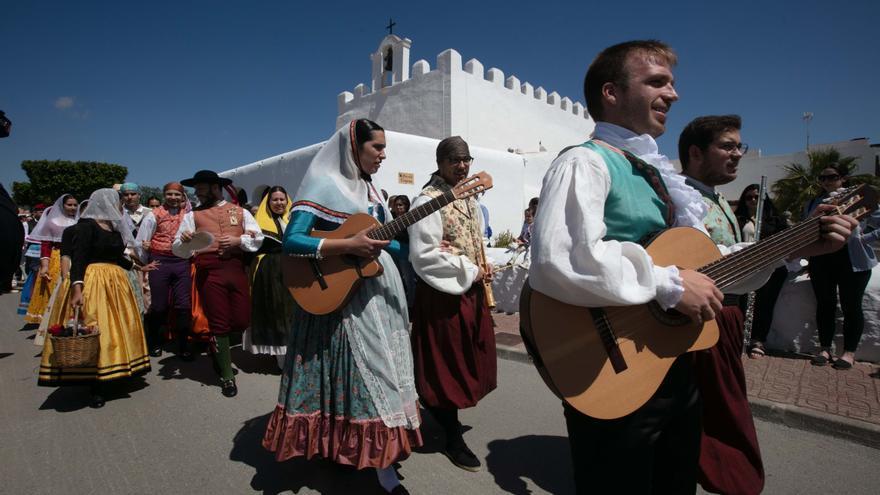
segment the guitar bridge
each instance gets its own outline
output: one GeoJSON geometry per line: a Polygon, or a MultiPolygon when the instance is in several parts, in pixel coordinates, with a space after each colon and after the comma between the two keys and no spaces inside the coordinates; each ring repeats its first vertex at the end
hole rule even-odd
{"type": "Polygon", "coordinates": [[[603,346],[605,349],[615,373],[620,373],[626,370],[628,367],[618,345],[616,336],[615,336],[610,322],[604,309],[600,308],[590,308],[590,312],[593,318],[595,326],[600,336],[603,346]]]}

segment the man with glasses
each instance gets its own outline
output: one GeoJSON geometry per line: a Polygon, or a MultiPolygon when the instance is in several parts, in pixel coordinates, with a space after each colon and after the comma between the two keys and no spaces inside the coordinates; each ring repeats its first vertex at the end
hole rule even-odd
{"type": "MultiPolygon", "coordinates": [[[[702,423],[703,429],[699,466],[699,482],[708,490],[721,493],[760,493],[764,482],[764,471],[755,428],[748,402],[745,377],[741,358],[744,339],[744,319],[738,295],[725,295],[722,312],[715,314],[720,333],[718,345],[695,354],[697,383],[704,403],[702,423]]],[[[749,147],[741,142],[741,119],[738,115],[701,116],[690,122],[681,133],[678,144],[679,156],[687,183],[700,192],[708,211],[703,220],[706,230],[716,245],[731,247],[743,241],[737,218],[723,195],[716,191],[716,187],[736,180],[738,164],[749,147]]]]}
{"type": "MultiPolygon", "coordinates": [[[[418,277],[414,306],[412,341],[416,387],[421,401],[445,431],[446,441],[443,452],[456,466],[469,471],[479,471],[481,463],[464,442],[457,410],[473,406],[496,387],[496,359],[493,323],[486,299],[482,280],[491,278],[491,267],[481,266],[484,219],[477,201],[472,198],[456,200],[409,228],[410,260],[418,277]]],[[[468,176],[472,159],[467,142],[455,135],[441,141],[436,149],[437,170],[413,204],[413,209],[448,191],[468,176]]]]}

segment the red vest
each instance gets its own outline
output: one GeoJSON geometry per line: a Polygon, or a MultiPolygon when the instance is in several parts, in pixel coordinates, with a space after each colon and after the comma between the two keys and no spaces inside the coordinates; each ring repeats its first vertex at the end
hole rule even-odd
{"type": "MultiPolygon", "coordinates": [[[[219,245],[217,238],[222,235],[241,237],[245,233],[244,224],[243,208],[227,202],[222,205],[204,209],[194,210],[193,215],[196,232],[210,232],[215,239],[211,246],[199,251],[198,254],[215,253],[219,252],[219,245]]],[[[223,257],[242,254],[240,248],[236,247],[219,254],[223,257]]]]}
{"type": "Polygon", "coordinates": [[[163,206],[153,209],[153,214],[156,221],[156,229],[151,239],[150,246],[151,252],[167,256],[173,256],[171,249],[172,244],[181,222],[185,214],[184,210],[180,208],[177,215],[173,215],[163,206]]]}

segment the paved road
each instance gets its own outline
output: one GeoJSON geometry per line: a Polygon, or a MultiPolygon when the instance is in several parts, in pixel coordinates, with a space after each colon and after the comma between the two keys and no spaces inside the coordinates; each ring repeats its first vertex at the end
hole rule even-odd
{"type": "MultiPolygon", "coordinates": [[[[57,389],[36,387],[37,349],[28,338],[34,332],[19,331],[21,320],[14,313],[17,298],[13,295],[0,296],[0,493],[130,494],[323,493],[327,494],[380,493],[372,474],[339,467],[323,461],[277,463],[258,444],[275,401],[279,377],[271,359],[254,358],[236,350],[234,356],[241,393],[233,400],[221,397],[208,360],[203,357],[193,363],[183,363],[167,354],[154,363],[154,370],[144,378],[117,388],[101,410],[87,408],[87,390],[76,387],[57,389]]],[[[571,475],[561,407],[528,364],[499,361],[499,388],[476,408],[462,413],[462,421],[473,428],[465,435],[476,454],[485,460],[485,470],[474,475],[453,467],[437,450],[437,428],[430,428],[424,449],[402,463],[399,473],[412,494],[572,493],[571,475]]],[[[766,494],[834,493],[875,493],[880,484],[879,451],[838,440],[769,423],[758,423],[768,474],[766,494]]]]}

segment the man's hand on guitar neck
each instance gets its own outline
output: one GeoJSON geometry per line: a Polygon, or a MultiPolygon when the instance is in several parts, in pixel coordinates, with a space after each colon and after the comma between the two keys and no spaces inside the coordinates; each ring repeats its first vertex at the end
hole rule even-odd
{"type": "Polygon", "coordinates": [[[722,310],[723,295],[708,276],[693,270],[680,270],[679,274],[682,279],[684,290],[681,299],[674,309],[696,321],[700,322],[714,319],[717,313],[722,310]]]}
{"type": "MultiPolygon", "coordinates": [[[[789,259],[800,258],[804,258],[834,252],[843,247],[847,242],[852,232],[860,223],[849,215],[827,215],[820,218],[820,228],[821,236],[819,240],[808,246],[792,254],[789,259]]],[[[811,215],[811,217],[837,210],[833,205],[824,204],[818,206],[811,215]]]]}

